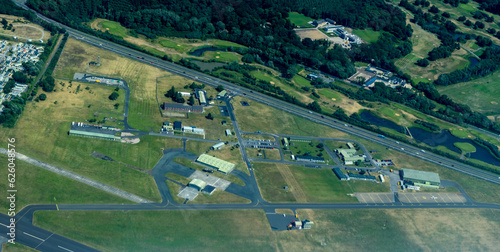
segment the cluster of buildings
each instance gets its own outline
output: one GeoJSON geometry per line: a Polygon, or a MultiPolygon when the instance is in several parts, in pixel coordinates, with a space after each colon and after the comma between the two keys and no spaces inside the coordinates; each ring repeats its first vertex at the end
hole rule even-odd
{"type": "Polygon", "coordinates": [[[116,141],[120,141],[121,137],[118,134],[121,130],[117,128],[109,126],[98,125],[88,124],[80,122],[72,122],[69,133],[69,135],[74,136],[103,139],[108,140],[116,141]]]}
{"type": "Polygon", "coordinates": [[[397,77],[390,71],[379,68],[373,67],[369,65],[366,69],[360,69],[352,76],[348,80],[352,82],[358,83],[362,81],[364,87],[370,88],[374,86],[376,82],[382,83],[386,86],[393,88],[400,86],[410,89],[412,88],[411,84],[406,82],[404,79],[397,77]]]}
{"type": "Polygon", "coordinates": [[[314,224],[314,222],[310,221],[306,219],[301,221],[299,220],[297,220],[292,222],[287,226],[287,230],[299,229],[311,229],[311,228],[314,224]]]}
{"type": "Polygon", "coordinates": [[[194,179],[188,183],[188,187],[190,187],[209,195],[213,194],[213,193],[216,189],[214,186],[208,185],[207,184],[205,181],[198,179],[194,179]]]}
{"type": "Polygon", "coordinates": [[[360,44],[364,42],[356,35],[346,31],[344,26],[340,25],[337,25],[335,21],[331,19],[327,18],[325,19],[312,21],[310,24],[316,26],[316,28],[321,29],[326,33],[333,33],[335,34],[342,39],[341,45],[346,48],[350,48],[351,47],[351,43],[360,44]]]}
{"type": "Polygon", "coordinates": [[[291,156],[292,160],[307,162],[320,163],[325,163],[325,159],[322,157],[313,156],[307,155],[293,155],[291,156]]]}
{"type": "Polygon", "coordinates": [[[3,89],[12,76],[15,71],[22,71],[26,70],[22,67],[22,63],[29,62],[35,62],[39,61],[39,57],[44,50],[44,48],[40,46],[36,46],[32,44],[18,43],[11,44],[3,39],[0,43],[0,114],[3,109],[2,102],[11,100],[14,97],[19,96],[28,89],[28,85],[17,83],[16,84],[12,91],[7,94],[3,93],[3,89]]]}
{"type": "Polygon", "coordinates": [[[205,133],[204,129],[195,127],[196,126],[182,126],[182,122],[176,120],[173,124],[169,122],[164,122],[160,131],[163,133],[173,132],[175,131],[189,133],[203,135],[204,137],[205,133]]]}
{"type": "Polygon", "coordinates": [[[340,148],[335,150],[335,151],[344,161],[344,165],[352,165],[357,162],[364,162],[366,158],[366,155],[362,155],[356,154],[357,150],[356,152],[355,146],[351,143],[349,142],[345,145],[347,145],[348,149],[340,148]]]}

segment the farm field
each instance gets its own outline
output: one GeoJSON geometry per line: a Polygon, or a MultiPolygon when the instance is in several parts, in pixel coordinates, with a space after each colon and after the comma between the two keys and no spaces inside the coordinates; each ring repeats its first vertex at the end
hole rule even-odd
{"type": "Polygon", "coordinates": [[[160,250],[166,246],[171,251],[197,250],[200,246],[209,251],[226,251],[238,247],[240,251],[275,251],[279,248],[286,247],[291,251],[308,251],[323,250],[336,251],[341,248],[348,250],[373,250],[377,251],[394,250],[406,247],[408,251],[420,251],[428,249],[433,251],[454,250],[495,250],[497,244],[495,234],[500,227],[499,211],[484,209],[444,209],[378,210],[374,209],[364,210],[305,210],[297,210],[299,218],[313,220],[315,224],[311,230],[295,230],[288,232],[272,232],[264,212],[259,210],[150,211],[116,212],[112,211],[96,212],[85,211],[39,212],[35,213],[35,223],[41,227],[105,251],[127,251],[160,250]],[[121,227],[126,221],[131,228],[127,229],[121,227]],[[250,221],[252,229],[245,228],[250,221]],[[86,221],[92,218],[96,223],[86,221]],[[226,242],[212,242],[216,240],[223,240],[226,242]],[[211,233],[210,230],[220,230],[211,233]],[[353,245],[352,240],[358,241],[353,245]]]}
{"type": "Polygon", "coordinates": [[[439,92],[448,96],[457,102],[468,105],[473,111],[477,111],[489,115],[500,115],[500,90],[498,87],[498,81],[500,78],[500,70],[498,70],[488,76],[466,82],[456,84],[447,86],[436,86],[439,92]]]}
{"type": "Polygon", "coordinates": [[[302,39],[309,38],[313,40],[325,39],[329,37],[328,36],[315,28],[308,28],[304,29],[295,29],[296,34],[302,39]]]}

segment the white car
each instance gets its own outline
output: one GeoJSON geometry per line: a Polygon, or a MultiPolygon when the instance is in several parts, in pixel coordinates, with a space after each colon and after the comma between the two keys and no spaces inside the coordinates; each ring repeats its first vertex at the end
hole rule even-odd
{"type": "Polygon", "coordinates": [[[422,149],[421,152],[425,153],[424,149],[423,151],[422,149]]]}
{"type": "Polygon", "coordinates": [[[404,151],[404,148],[402,148],[400,149],[404,151]]]}

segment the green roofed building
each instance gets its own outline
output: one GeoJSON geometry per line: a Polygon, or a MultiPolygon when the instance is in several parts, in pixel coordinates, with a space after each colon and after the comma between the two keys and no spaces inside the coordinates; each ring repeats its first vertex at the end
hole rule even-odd
{"type": "Polygon", "coordinates": [[[401,172],[402,172],[402,175],[403,181],[412,183],[416,186],[421,186],[425,187],[438,188],[440,187],[440,181],[439,174],[431,172],[422,171],[410,169],[403,168],[401,172]]]}
{"type": "Polygon", "coordinates": [[[216,158],[206,154],[203,154],[198,157],[197,162],[207,165],[216,169],[220,172],[226,174],[230,173],[234,168],[235,164],[216,158]]]}
{"type": "Polygon", "coordinates": [[[196,189],[199,191],[203,189],[207,186],[207,183],[205,181],[198,179],[193,179],[193,180],[189,182],[188,186],[196,189]]]}

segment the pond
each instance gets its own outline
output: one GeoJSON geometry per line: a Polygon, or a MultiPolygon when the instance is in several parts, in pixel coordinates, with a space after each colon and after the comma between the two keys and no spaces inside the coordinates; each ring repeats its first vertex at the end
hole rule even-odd
{"type": "Polygon", "coordinates": [[[214,47],[202,47],[204,48],[197,49],[188,53],[190,55],[199,57],[203,56],[203,53],[209,51],[227,51],[226,49],[222,49],[214,47]]]}
{"type": "Polygon", "coordinates": [[[227,63],[219,62],[205,62],[197,60],[191,59],[190,58],[190,62],[191,62],[199,66],[202,71],[208,70],[211,71],[217,67],[220,67],[225,65],[227,63]]]}
{"type": "Polygon", "coordinates": [[[478,64],[479,62],[479,60],[477,58],[473,57],[469,57],[470,64],[469,67],[472,67],[478,64]]]}
{"type": "MultiPolygon", "coordinates": [[[[415,140],[426,144],[432,147],[435,147],[439,145],[443,146],[452,151],[460,154],[462,152],[454,146],[454,142],[461,142],[468,143],[472,145],[476,148],[476,152],[468,154],[468,157],[482,161],[493,165],[500,166],[500,160],[495,159],[489,151],[485,148],[477,144],[473,141],[469,139],[462,139],[452,135],[448,130],[443,130],[438,133],[430,132],[421,128],[413,127],[408,128],[415,140]]],[[[373,125],[389,128],[402,132],[401,129],[402,127],[391,121],[377,116],[370,112],[365,111],[360,114],[361,118],[368,121],[373,125]]]]}

